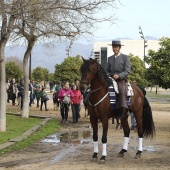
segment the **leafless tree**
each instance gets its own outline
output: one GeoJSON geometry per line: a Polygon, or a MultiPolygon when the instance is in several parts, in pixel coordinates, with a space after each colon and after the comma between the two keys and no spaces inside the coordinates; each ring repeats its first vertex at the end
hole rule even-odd
{"type": "Polygon", "coordinates": [[[15,11],[14,6],[15,6],[15,2],[10,2],[2,0],[0,2],[0,21],[1,25],[0,30],[1,28],[0,41],[0,131],[6,131],[6,85],[5,66],[5,62],[4,53],[6,44],[12,32],[14,27],[15,15],[14,16],[15,11]]]}
{"type": "MultiPolygon", "coordinates": [[[[103,17],[101,14],[99,18],[96,13],[99,13],[108,7],[113,8],[117,7],[114,0],[60,0],[9,0],[10,4],[10,11],[15,10],[16,15],[12,15],[12,13],[8,14],[6,10],[3,13],[4,16],[9,15],[6,19],[12,18],[11,19],[12,24],[10,28],[10,32],[13,31],[12,37],[14,40],[23,38],[27,44],[27,49],[25,53],[23,58],[24,76],[24,90],[25,88],[24,97],[24,105],[22,115],[22,117],[29,117],[28,98],[28,60],[30,56],[32,48],[37,41],[42,41],[56,38],[60,40],[64,38],[70,39],[71,41],[81,36],[85,36],[90,34],[93,35],[92,28],[96,28],[96,23],[101,22],[107,21],[113,24],[115,20],[113,12],[107,17],[103,17]]],[[[7,0],[1,0],[1,9],[5,9],[5,5],[7,4],[7,0]]],[[[5,18],[2,16],[2,23],[5,23],[5,18]]],[[[2,71],[4,68],[2,68],[4,64],[2,60],[1,66],[2,71]]],[[[4,60],[4,55],[0,59],[4,60]]],[[[5,42],[9,39],[10,33],[8,37],[5,42]]],[[[2,85],[5,84],[3,79],[2,85]]],[[[4,102],[2,105],[5,106],[4,102]]],[[[1,44],[2,37],[0,42],[1,44]]]]}
{"type": "Polygon", "coordinates": [[[95,14],[100,10],[109,6],[114,6],[113,0],[107,1],[100,0],[96,1],[88,0],[84,1],[80,0],[74,0],[70,1],[64,0],[61,1],[57,0],[53,1],[49,0],[44,1],[38,0],[30,1],[27,3],[25,3],[21,0],[21,3],[17,5],[20,6],[21,12],[21,17],[17,21],[16,26],[15,35],[23,37],[27,40],[27,49],[25,53],[23,62],[24,70],[24,83],[25,81],[24,87],[25,91],[24,92],[24,103],[22,115],[24,117],[29,117],[28,101],[28,97],[27,99],[28,93],[28,61],[32,49],[37,40],[43,40],[48,37],[49,38],[55,38],[53,37],[60,38],[65,37],[71,39],[71,40],[78,36],[85,34],[92,34],[91,28],[95,26],[95,23],[99,22],[108,21],[113,21],[113,16],[108,18],[97,18],[95,14]]]}

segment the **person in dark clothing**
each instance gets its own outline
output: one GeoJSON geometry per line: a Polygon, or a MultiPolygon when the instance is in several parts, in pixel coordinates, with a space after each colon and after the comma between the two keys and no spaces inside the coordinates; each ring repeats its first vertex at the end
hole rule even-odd
{"type": "Polygon", "coordinates": [[[12,100],[12,105],[15,106],[16,95],[17,91],[17,85],[15,79],[13,78],[10,83],[9,90],[10,95],[9,93],[9,95],[11,100],[12,100]]]}
{"type": "Polygon", "coordinates": [[[52,93],[54,85],[53,81],[50,81],[49,83],[50,89],[50,93],[52,93]]]}
{"type": "Polygon", "coordinates": [[[42,111],[42,110],[43,102],[45,106],[45,110],[48,111],[47,106],[47,95],[45,91],[45,88],[42,88],[42,90],[40,94],[41,102],[40,111],[42,111]]]}
{"type": "Polygon", "coordinates": [[[30,99],[29,105],[31,108],[31,104],[33,103],[33,97],[34,91],[32,83],[31,83],[29,79],[29,85],[30,97],[29,95],[30,99]]]}
{"type": "Polygon", "coordinates": [[[6,84],[6,88],[7,96],[7,102],[10,103],[9,99],[10,101],[10,81],[9,78],[6,84]]]}
{"type": "Polygon", "coordinates": [[[35,92],[35,97],[37,101],[37,109],[39,106],[40,97],[41,89],[40,91],[40,86],[36,86],[38,87],[35,87],[34,94],[35,92]]]}
{"type": "Polygon", "coordinates": [[[18,89],[19,93],[18,91],[18,96],[21,97],[21,110],[23,110],[23,104],[24,100],[23,102],[24,89],[24,79],[21,79],[20,82],[20,86],[19,84],[18,89]]]}

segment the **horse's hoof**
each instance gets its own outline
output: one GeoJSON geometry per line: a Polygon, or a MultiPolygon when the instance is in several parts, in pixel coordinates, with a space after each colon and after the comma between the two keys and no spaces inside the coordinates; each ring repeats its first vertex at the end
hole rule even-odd
{"type": "Polygon", "coordinates": [[[106,161],[105,156],[102,156],[100,159],[99,164],[104,164],[106,161]]]}
{"type": "Polygon", "coordinates": [[[99,153],[94,153],[91,160],[92,162],[96,162],[98,158],[97,159],[97,154],[99,153]]]}
{"type": "Polygon", "coordinates": [[[141,157],[141,155],[142,151],[138,151],[136,154],[135,159],[137,159],[141,157]]]}
{"type": "Polygon", "coordinates": [[[125,152],[127,152],[127,150],[123,149],[118,153],[117,157],[123,157],[125,152]]]}

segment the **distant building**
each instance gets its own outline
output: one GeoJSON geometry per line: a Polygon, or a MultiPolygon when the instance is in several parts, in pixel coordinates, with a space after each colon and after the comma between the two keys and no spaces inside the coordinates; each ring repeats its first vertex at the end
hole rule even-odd
{"type": "MultiPolygon", "coordinates": [[[[143,60],[144,56],[144,40],[121,40],[121,44],[125,46],[122,46],[121,48],[121,52],[128,55],[130,54],[134,54],[132,55],[137,56],[143,60]]],[[[107,62],[107,58],[112,55],[113,55],[112,46],[108,44],[111,44],[111,41],[106,41],[108,42],[95,42],[94,45],[94,58],[98,58],[99,63],[105,68],[106,68],[107,62]]],[[[148,45],[145,49],[145,54],[147,57],[148,51],[149,50],[151,49],[157,52],[160,47],[159,42],[158,40],[147,40],[147,45],[148,45]]]]}

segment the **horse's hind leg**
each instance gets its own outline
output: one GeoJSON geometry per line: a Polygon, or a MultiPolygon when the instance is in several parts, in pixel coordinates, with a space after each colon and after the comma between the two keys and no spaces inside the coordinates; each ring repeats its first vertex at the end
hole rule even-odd
{"type": "Polygon", "coordinates": [[[141,157],[141,154],[143,150],[143,145],[142,147],[143,140],[143,136],[142,121],[142,113],[137,112],[139,113],[135,114],[134,115],[137,123],[138,135],[139,139],[138,146],[138,150],[135,157],[137,159],[141,157]]]}
{"type": "Polygon", "coordinates": [[[123,157],[125,152],[127,152],[129,140],[130,130],[128,122],[127,118],[128,120],[128,116],[124,117],[121,121],[121,124],[123,128],[124,134],[124,141],[122,150],[118,153],[118,157],[123,157]]]}

